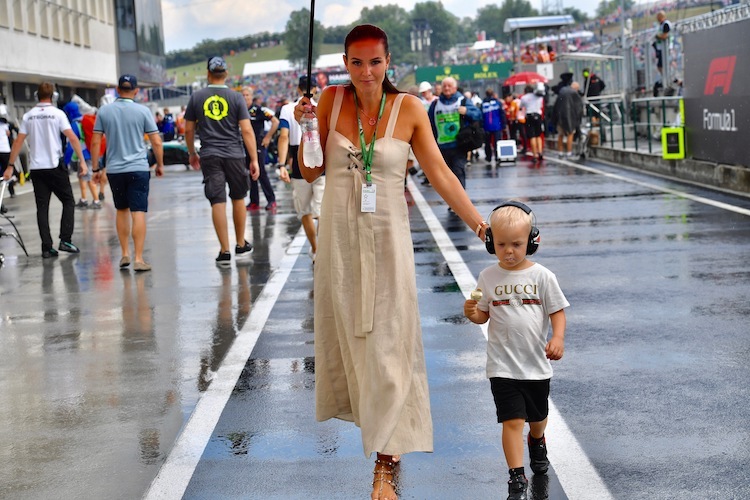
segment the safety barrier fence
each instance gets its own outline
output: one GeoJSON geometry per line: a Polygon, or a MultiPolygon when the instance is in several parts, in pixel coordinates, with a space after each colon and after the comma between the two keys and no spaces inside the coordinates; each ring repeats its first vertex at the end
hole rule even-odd
{"type": "Polygon", "coordinates": [[[586,100],[586,115],[591,121],[591,129],[598,131],[601,145],[606,145],[614,149],[646,151],[650,154],[661,154],[661,129],[665,127],[680,126],[682,121],[680,117],[680,106],[681,96],[671,96],[633,99],[628,103],[620,96],[592,100],[586,100]]]}

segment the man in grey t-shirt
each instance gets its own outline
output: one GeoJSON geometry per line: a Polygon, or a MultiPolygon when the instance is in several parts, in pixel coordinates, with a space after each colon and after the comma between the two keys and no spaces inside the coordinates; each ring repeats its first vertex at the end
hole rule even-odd
{"type": "Polygon", "coordinates": [[[191,95],[185,114],[185,137],[190,156],[190,164],[195,169],[202,169],[205,195],[212,205],[212,218],[221,248],[215,263],[221,266],[232,265],[226,216],[226,185],[229,184],[229,195],[232,201],[232,211],[236,238],[235,257],[248,257],[253,248],[245,239],[246,211],[244,203],[249,187],[249,178],[242,141],[251,157],[249,175],[256,181],[259,175],[256,141],[245,102],[241,94],[227,87],[225,83],[227,76],[227,65],[223,58],[217,56],[209,59],[207,67],[207,79],[209,86],[191,95]],[[194,146],[196,127],[200,135],[201,151],[199,158],[194,146]]]}
{"type": "Polygon", "coordinates": [[[116,227],[122,254],[119,265],[122,270],[131,264],[129,245],[129,240],[132,235],[134,247],[133,269],[137,272],[150,271],[152,267],[144,261],[143,253],[146,234],[146,213],[148,209],[148,201],[150,174],[144,135],[148,135],[157,163],[155,172],[158,178],[163,175],[163,145],[154,118],[149,109],[133,101],[138,92],[137,78],[133,75],[126,74],[119,77],[116,101],[100,109],[95,122],[91,151],[92,165],[98,166],[102,136],[106,135],[107,140],[106,155],[106,165],[92,169],[96,176],[95,182],[99,182],[100,172],[106,168],[116,210],[116,227]]]}

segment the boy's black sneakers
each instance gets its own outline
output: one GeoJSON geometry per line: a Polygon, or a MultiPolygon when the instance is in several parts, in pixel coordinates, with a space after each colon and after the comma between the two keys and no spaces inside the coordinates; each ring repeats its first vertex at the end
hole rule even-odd
{"type": "Polygon", "coordinates": [[[50,249],[42,251],[42,258],[45,259],[56,257],[59,255],[58,251],[53,248],[50,248],[50,249]]]}
{"type": "Polygon", "coordinates": [[[550,464],[547,457],[546,440],[544,436],[538,440],[533,438],[530,433],[527,436],[528,445],[530,460],[530,467],[535,474],[546,474],[550,464]]]}
{"type": "Polygon", "coordinates": [[[238,258],[249,257],[253,250],[252,246],[249,242],[245,241],[243,246],[235,245],[235,256],[238,258]]]}
{"type": "Polygon", "coordinates": [[[228,251],[224,252],[219,252],[218,256],[215,260],[217,266],[230,266],[231,264],[231,253],[228,251]]]}
{"type": "Polygon", "coordinates": [[[508,482],[508,492],[509,494],[507,500],[528,500],[527,492],[528,488],[528,481],[525,475],[519,475],[515,476],[511,476],[511,478],[508,482]]]}
{"type": "Polygon", "coordinates": [[[61,241],[58,247],[58,250],[70,253],[80,253],[80,250],[73,244],[71,242],[61,241]]]}

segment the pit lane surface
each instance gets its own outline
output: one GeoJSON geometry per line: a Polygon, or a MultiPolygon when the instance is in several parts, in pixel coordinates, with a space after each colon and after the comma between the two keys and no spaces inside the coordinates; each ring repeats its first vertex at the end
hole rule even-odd
{"type": "MultiPolygon", "coordinates": [[[[280,213],[250,216],[247,227],[256,249],[252,263],[223,272],[212,267],[216,244],[197,175],[175,170],[153,184],[146,259],[156,265],[149,276],[118,272],[112,208],[99,212],[78,212],[75,240],[83,254],[46,263],[39,258],[32,196],[18,196],[12,208],[33,258],[18,257],[11,239],[0,240],[8,261],[0,271],[3,364],[0,379],[1,496],[9,498],[137,498],[144,493],[169,455],[195,405],[222,382],[231,384],[226,407],[219,407],[217,424],[208,434],[194,470],[183,469],[185,498],[358,498],[366,496],[372,463],[363,458],[356,428],[340,422],[313,422],[311,268],[298,234],[288,192],[279,185],[280,213]],[[220,367],[246,332],[259,328],[257,339],[237,381],[222,381],[220,367]],[[264,324],[254,323],[259,299],[271,277],[288,265],[288,274],[264,324]]],[[[534,259],[555,271],[570,302],[565,358],[555,365],[551,399],[587,462],[614,498],[750,498],[747,410],[748,299],[749,200],[590,162],[586,166],[547,159],[539,169],[525,162],[493,169],[481,162],[470,167],[467,191],[484,214],[506,197],[520,198],[534,208],[543,243],[534,259]]],[[[484,347],[481,329],[461,318],[462,291],[420,209],[411,207],[418,285],[436,437],[435,454],[406,456],[402,467],[401,498],[504,498],[506,473],[487,382],[484,378],[484,347]]],[[[551,427],[548,436],[553,468],[548,481],[534,481],[537,498],[602,498],[586,492],[592,476],[563,472],[570,459],[554,461],[571,444],[551,427]]],[[[449,212],[433,191],[414,180],[472,275],[493,262],[473,233],[449,212]]],[[[52,212],[53,232],[59,212],[52,212]]]]}

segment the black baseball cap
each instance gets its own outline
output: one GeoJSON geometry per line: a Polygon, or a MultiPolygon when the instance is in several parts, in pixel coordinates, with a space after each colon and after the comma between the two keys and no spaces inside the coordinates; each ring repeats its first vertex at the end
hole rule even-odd
{"type": "Polygon", "coordinates": [[[226,62],[221,56],[215,56],[208,59],[207,68],[211,73],[221,73],[227,71],[227,66],[226,62]]]}
{"type": "Polygon", "coordinates": [[[304,75],[299,78],[298,87],[303,90],[306,90],[308,85],[308,79],[307,75],[304,75]]]}
{"type": "Polygon", "coordinates": [[[118,87],[124,90],[132,90],[138,87],[137,78],[133,75],[129,74],[125,74],[119,77],[118,83],[118,87]]]}

